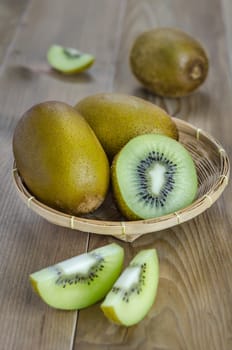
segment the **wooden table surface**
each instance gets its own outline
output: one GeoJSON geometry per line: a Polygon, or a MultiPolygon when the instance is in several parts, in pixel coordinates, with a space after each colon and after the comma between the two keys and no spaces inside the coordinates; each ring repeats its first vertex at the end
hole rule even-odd
{"type": "Polygon", "coordinates": [[[180,350],[232,350],[232,192],[230,183],[223,194],[213,206],[195,219],[173,228],[143,236],[131,243],[121,243],[125,249],[127,262],[139,250],[150,247],[157,248],[160,262],[160,279],[156,302],[146,318],[136,326],[125,328],[110,324],[99,309],[99,304],[78,312],[59,311],[48,307],[33,292],[28,280],[30,273],[62,260],[117,240],[113,238],[80,232],[52,225],[34,213],[22,203],[15,190],[12,179],[12,135],[17,122],[24,111],[36,103],[47,100],[59,100],[74,104],[83,97],[98,92],[121,92],[143,97],[166,108],[170,114],[187,121],[211,134],[220,141],[231,157],[232,153],[232,40],[232,0],[26,0],[0,0],[0,157],[1,161],[0,184],[0,299],[1,303],[0,320],[0,350],[62,350],[151,349],[180,350]],[[140,32],[157,26],[173,26],[181,28],[199,39],[207,50],[210,60],[210,71],[206,82],[198,91],[188,97],[173,100],[157,98],[142,89],[131,73],[128,63],[128,54],[133,40],[140,32]],[[50,72],[46,60],[46,52],[49,46],[55,43],[76,47],[96,55],[96,62],[89,72],[68,78],[50,72]]]}

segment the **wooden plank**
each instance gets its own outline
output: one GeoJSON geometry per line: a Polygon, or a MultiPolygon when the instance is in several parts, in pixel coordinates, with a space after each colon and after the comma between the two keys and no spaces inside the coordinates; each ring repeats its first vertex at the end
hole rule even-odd
{"type": "MultiPolygon", "coordinates": [[[[171,229],[141,237],[131,244],[122,243],[126,253],[126,262],[140,250],[150,247],[157,248],[160,261],[160,282],[156,301],[148,315],[141,323],[128,329],[110,324],[100,311],[99,304],[80,312],[78,322],[78,331],[76,335],[75,349],[87,350],[126,349],[179,349],[196,350],[219,349],[228,350],[232,348],[231,319],[232,302],[231,293],[232,284],[230,279],[232,262],[231,253],[232,244],[231,233],[231,209],[232,196],[230,184],[225,192],[215,205],[194,220],[171,229]]],[[[176,2],[165,0],[128,0],[126,11],[122,24],[121,44],[118,53],[113,90],[144,97],[164,106],[171,113],[211,133],[219,140],[231,155],[231,136],[232,124],[229,114],[232,107],[229,68],[221,4],[221,0],[180,0],[176,2]],[[133,40],[140,32],[156,26],[172,26],[181,28],[200,40],[207,50],[210,58],[210,71],[206,83],[193,95],[180,99],[162,99],[152,96],[142,89],[132,75],[128,65],[128,55],[133,40]]],[[[114,240],[109,238],[103,239],[91,234],[89,249],[114,240]]],[[[227,36],[231,38],[231,28],[227,36]]]]}
{"type": "Polygon", "coordinates": [[[22,20],[23,15],[26,10],[29,0],[24,0],[20,1],[14,0],[2,0],[0,3],[0,63],[1,65],[8,52],[9,48],[14,38],[15,33],[22,20]]]}
{"type": "Polygon", "coordinates": [[[33,293],[28,281],[29,273],[87,250],[88,240],[88,234],[70,230],[52,225],[37,216],[21,203],[15,191],[11,177],[13,159],[11,147],[11,141],[14,128],[22,113],[35,103],[51,99],[60,100],[74,104],[82,97],[100,90],[111,89],[114,72],[115,53],[119,27],[119,19],[113,14],[118,12],[123,1],[101,0],[95,3],[90,0],[69,0],[65,1],[59,0],[33,0],[24,18],[23,24],[17,34],[2,75],[0,79],[0,101],[1,107],[0,130],[1,167],[0,182],[1,189],[0,204],[1,209],[0,260],[0,273],[1,279],[4,283],[0,290],[2,306],[0,321],[1,330],[0,339],[0,347],[9,350],[26,349],[71,349],[76,329],[77,313],[56,311],[48,307],[33,293]],[[51,72],[46,61],[46,51],[53,42],[76,47],[84,51],[91,52],[98,58],[95,64],[88,72],[75,77],[66,77],[51,72]]]}
{"type": "Polygon", "coordinates": [[[232,4],[230,0],[222,0],[221,3],[224,19],[224,23],[226,31],[227,49],[229,54],[230,66],[230,72],[232,72],[232,44],[230,34],[231,36],[232,28],[231,18],[232,16],[232,4]]]}
{"type": "MultiPolygon", "coordinates": [[[[11,139],[14,127],[22,112],[35,103],[47,99],[59,99],[72,103],[88,94],[101,91],[118,91],[136,94],[145,97],[163,105],[172,113],[210,132],[220,140],[231,155],[231,121],[228,116],[231,109],[228,61],[220,0],[170,2],[166,0],[127,1],[100,0],[95,4],[89,0],[45,1],[33,0],[16,37],[0,82],[1,93],[0,97],[1,109],[0,129],[1,169],[0,179],[1,193],[0,275],[3,282],[0,291],[2,301],[0,347],[8,349],[70,349],[135,349],[139,348],[200,349],[228,349],[232,348],[230,323],[231,317],[231,282],[229,278],[231,271],[231,184],[221,199],[208,211],[193,221],[172,229],[142,237],[132,244],[120,243],[126,249],[126,264],[138,250],[155,246],[159,252],[161,275],[158,296],[154,306],[146,319],[137,326],[127,329],[112,325],[103,317],[98,304],[77,314],[57,311],[46,306],[32,292],[28,282],[29,273],[54,262],[116,240],[92,235],[88,243],[88,235],[56,227],[39,218],[22,205],[17,197],[10,176],[12,164],[11,139]],[[202,88],[190,97],[174,101],[154,98],[138,86],[127,65],[129,48],[132,40],[140,31],[159,25],[169,25],[180,26],[203,41],[210,53],[211,65],[210,75],[202,88]],[[46,62],[45,53],[50,44],[57,42],[93,52],[98,60],[88,73],[75,77],[65,77],[50,72],[46,62]]],[[[228,39],[231,32],[228,26],[227,31],[228,39]]]]}

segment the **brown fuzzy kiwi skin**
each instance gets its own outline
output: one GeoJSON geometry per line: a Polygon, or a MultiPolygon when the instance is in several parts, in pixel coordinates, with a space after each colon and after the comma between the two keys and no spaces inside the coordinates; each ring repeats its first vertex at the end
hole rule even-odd
{"type": "Polygon", "coordinates": [[[132,211],[130,209],[127,205],[123,198],[119,187],[118,184],[116,172],[116,165],[118,157],[120,153],[120,151],[114,158],[112,162],[111,169],[111,178],[113,193],[114,199],[117,207],[123,216],[130,221],[142,219],[138,216],[132,211]]]}
{"type": "Polygon", "coordinates": [[[205,80],[208,74],[209,60],[206,51],[198,41],[186,33],[176,28],[158,28],[143,33],[136,38],[130,52],[130,67],[135,76],[148,90],[157,95],[174,98],[188,95],[198,88],[205,80]]]}
{"type": "Polygon", "coordinates": [[[31,193],[38,199],[45,204],[53,208],[72,215],[82,215],[93,211],[101,205],[105,198],[108,191],[110,176],[110,166],[106,155],[99,141],[93,131],[83,117],[72,107],[65,103],[57,101],[47,101],[35,105],[25,112],[15,128],[13,139],[13,151],[18,170],[25,184],[31,193]]]}
{"type": "Polygon", "coordinates": [[[138,97],[119,93],[100,93],[86,97],[78,102],[75,108],[87,121],[95,133],[102,145],[110,160],[114,157],[129,140],[138,135],[149,133],[156,133],[163,134],[177,140],[179,136],[177,126],[169,114],[164,110],[158,106],[150,102],[138,97]]]}

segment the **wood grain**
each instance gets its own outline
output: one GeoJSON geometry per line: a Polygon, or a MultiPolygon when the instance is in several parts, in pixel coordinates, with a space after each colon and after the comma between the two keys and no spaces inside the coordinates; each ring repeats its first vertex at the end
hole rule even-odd
{"type": "Polygon", "coordinates": [[[0,274],[4,284],[1,290],[2,311],[0,317],[1,332],[0,339],[1,348],[8,349],[66,349],[71,349],[75,333],[77,316],[77,312],[61,312],[49,308],[33,293],[28,281],[29,273],[87,250],[88,234],[53,226],[35,215],[23,205],[17,196],[12,182],[11,173],[13,159],[11,148],[11,141],[14,128],[22,113],[35,103],[51,99],[61,100],[75,104],[81,97],[94,92],[101,88],[106,89],[111,86],[114,66],[115,37],[119,34],[109,30],[112,26],[117,27],[117,18],[112,19],[112,12],[116,11],[121,2],[107,1],[101,1],[101,5],[92,7],[92,1],[78,1],[78,7],[75,0],[65,1],[31,1],[10,50],[7,64],[0,80],[1,97],[0,95],[1,111],[0,127],[1,153],[3,160],[1,170],[1,195],[0,199],[1,213],[1,255],[0,274]],[[77,47],[84,51],[91,51],[98,59],[93,70],[79,76],[67,78],[52,72],[46,61],[46,51],[50,45],[58,42],[64,45],[77,47]],[[85,19],[92,18],[92,24],[85,19]],[[105,18],[104,24],[101,16],[105,18]]]}
{"type": "MultiPolygon", "coordinates": [[[[146,318],[138,325],[127,329],[113,325],[104,320],[98,306],[93,309],[94,319],[89,323],[91,310],[81,310],[78,321],[78,331],[76,339],[76,349],[171,349],[230,349],[232,345],[231,320],[232,303],[231,292],[232,284],[229,278],[231,267],[231,220],[231,215],[228,211],[228,202],[231,197],[231,185],[224,196],[208,211],[194,220],[175,228],[142,237],[126,247],[127,258],[134,256],[137,251],[149,247],[156,247],[160,261],[160,281],[156,303],[146,318]]],[[[122,38],[118,55],[113,91],[119,91],[144,97],[159,104],[168,110],[171,114],[183,119],[213,134],[223,143],[227,150],[231,152],[231,119],[227,117],[227,111],[231,110],[230,87],[228,73],[229,68],[221,6],[220,1],[180,1],[127,1],[126,13],[122,25],[122,38]],[[172,26],[181,28],[200,40],[207,50],[210,58],[210,72],[206,83],[193,95],[180,99],[163,99],[152,96],[140,86],[131,73],[127,63],[131,44],[138,33],[156,26],[172,26]],[[181,9],[185,9],[184,17],[181,9]],[[213,27],[209,24],[213,22],[213,27]]],[[[98,237],[91,235],[89,247],[95,246],[98,237]]]]}
{"type": "Polygon", "coordinates": [[[15,0],[2,0],[0,3],[0,64],[2,65],[7,59],[9,49],[14,41],[15,34],[22,20],[24,14],[26,10],[29,0],[23,0],[19,1],[15,0]]]}
{"type": "Polygon", "coordinates": [[[0,62],[4,61],[0,78],[0,155],[1,161],[0,184],[0,275],[1,279],[0,348],[4,350],[32,349],[61,350],[71,349],[86,350],[150,349],[189,350],[230,350],[232,346],[232,299],[231,295],[232,251],[231,229],[232,225],[232,191],[230,182],[222,197],[206,212],[195,219],[171,229],[145,235],[131,244],[119,242],[115,239],[70,230],[52,225],[31,212],[19,199],[13,186],[11,170],[13,161],[11,142],[14,128],[22,113],[37,102],[54,99],[74,104],[81,98],[96,92],[118,91],[143,97],[161,105],[171,113],[209,132],[221,142],[231,157],[232,153],[231,132],[232,89],[231,84],[232,50],[231,43],[232,27],[230,22],[231,4],[229,0],[117,0],[67,0],[15,1],[1,1],[0,9],[7,9],[7,16],[0,10],[1,27],[6,31],[6,40],[0,35],[0,62]],[[125,250],[125,267],[139,250],[153,247],[157,249],[160,262],[160,279],[157,299],[147,317],[139,324],[130,328],[119,327],[108,322],[100,311],[99,304],[78,312],[65,312],[49,308],[32,292],[28,280],[29,274],[45,266],[114,241],[122,245],[125,250]],[[210,71],[206,82],[197,92],[188,97],[176,100],[156,98],[141,87],[131,73],[128,61],[129,50],[134,39],[141,31],[158,26],[178,26],[200,40],[207,50],[210,58],[210,71]],[[77,76],[65,77],[51,70],[46,61],[46,52],[49,46],[55,43],[75,47],[93,53],[97,59],[93,67],[87,72],[77,76]],[[7,50],[7,60],[3,59],[7,50]]]}
{"type": "Polygon", "coordinates": [[[223,15],[225,28],[226,28],[225,38],[226,38],[227,45],[226,47],[229,54],[230,68],[230,74],[232,71],[232,44],[230,34],[231,36],[232,28],[231,18],[232,14],[232,4],[230,0],[222,0],[221,4],[222,8],[223,15]]]}

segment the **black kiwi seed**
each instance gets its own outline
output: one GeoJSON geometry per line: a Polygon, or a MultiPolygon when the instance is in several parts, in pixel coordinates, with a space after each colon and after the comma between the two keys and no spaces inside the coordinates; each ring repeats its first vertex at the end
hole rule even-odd
{"type": "Polygon", "coordinates": [[[122,293],[122,300],[127,303],[129,302],[130,297],[134,294],[140,294],[142,291],[142,287],[145,283],[145,277],[146,267],[146,263],[139,265],[135,264],[132,266],[136,267],[136,266],[140,268],[140,271],[139,280],[136,284],[136,282],[127,290],[123,290],[123,288],[115,286],[113,286],[112,291],[113,292],[116,294],[120,292],[122,293]]]}
{"type": "Polygon", "coordinates": [[[133,138],[123,147],[113,162],[112,167],[112,184],[115,200],[120,211],[127,219],[132,220],[146,219],[155,218],[175,212],[190,205],[197,196],[198,182],[196,167],[191,155],[181,142],[178,142],[166,136],[158,134],[145,134],[133,138]]]}
{"type": "Polygon", "coordinates": [[[84,55],[81,52],[75,49],[71,48],[63,48],[63,52],[67,57],[72,58],[77,58],[81,56],[82,55],[84,55]]]}
{"type": "Polygon", "coordinates": [[[57,276],[59,276],[55,282],[57,285],[61,285],[64,289],[65,288],[67,284],[72,285],[74,282],[74,284],[81,283],[85,283],[89,285],[94,281],[94,279],[99,277],[97,274],[98,271],[102,271],[104,268],[104,263],[103,265],[104,260],[102,257],[96,254],[93,254],[96,260],[96,262],[94,266],[92,266],[86,275],[81,275],[77,274],[68,276],[64,275],[62,277],[62,272],[60,271],[58,266],[54,269],[56,269],[57,276]]]}
{"type": "Polygon", "coordinates": [[[160,207],[164,207],[168,194],[174,189],[173,185],[175,184],[174,177],[177,165],[172,162],[165,157],[163,153],[160,154],[158,151],[149,152],[145,160],[141,160],[137,167],[137,175],[136,180],[138,183],[138,191],[136,195],[139,201],[143,201],[145,205],[149,205],[151,207],[155,206],[156,208],[160,207]],[[166,182],[158,195],[154,195],[150,190],[150,188],[147,177],[147,172],[154,162],[159,163],[166,168],[165,175],[166,182]]]}

